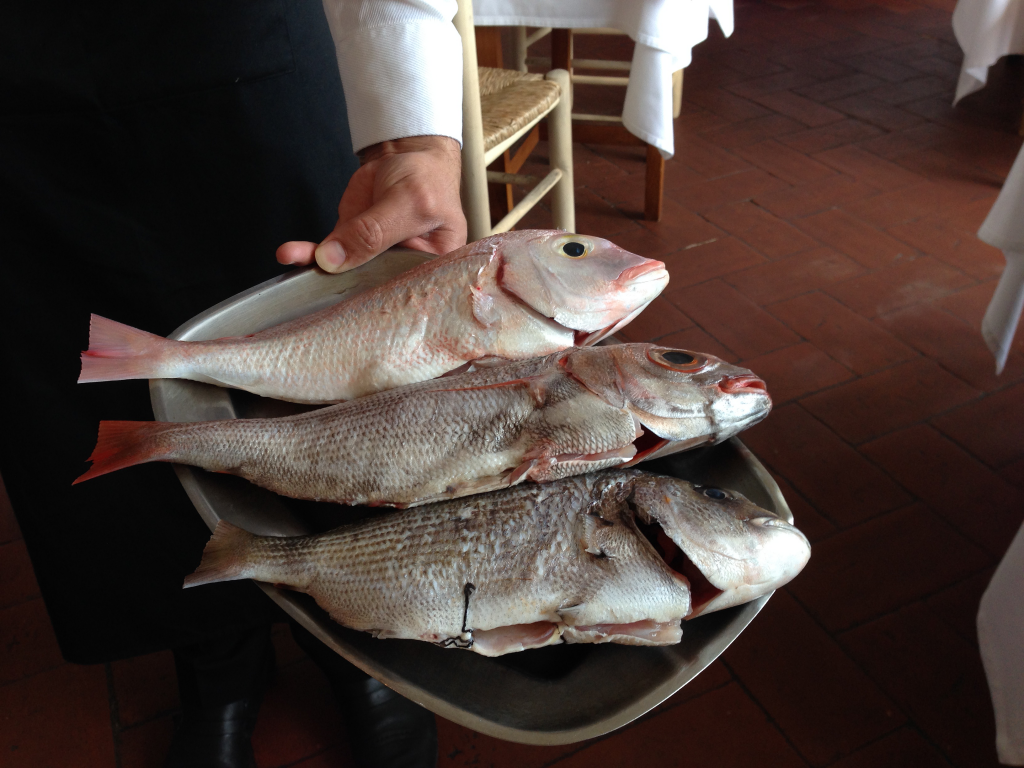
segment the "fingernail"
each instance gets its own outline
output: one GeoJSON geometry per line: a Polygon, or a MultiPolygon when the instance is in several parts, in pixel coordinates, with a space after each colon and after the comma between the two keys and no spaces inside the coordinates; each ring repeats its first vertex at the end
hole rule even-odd
{"type": "Polygon", "coordinates": [[[325,270],[331,272],[337,272],[345,262],[346,258],[345,251],[337,241],[329,240],[319,245],[315,251],[315,258],[319,266],[325,270]]]}

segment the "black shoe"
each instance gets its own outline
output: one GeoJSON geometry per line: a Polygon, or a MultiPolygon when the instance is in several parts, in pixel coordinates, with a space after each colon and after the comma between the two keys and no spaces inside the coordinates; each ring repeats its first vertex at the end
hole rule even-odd
{"type": "Polygon", "coordinates": [[[435,768],[437,764],[437,736],[436,723],[433,713],[395,692],[371,677],[358,684],[347,683],[342,689],[332,685],[344,713],[356,765],[360,768],[435,768]]]}
{"type": "Polygon", "coordinates": [[[176,730],[164,768],[256,768],[251,741],[260,705],[275,670],[273,646],[269,625],[222,634],[174,651],[182,713],[176,720],[176,730]]]}
{"type": "Polygon", "coordinates": [[[245,699],[219,707],[186,710],[180,717],[164,768],[256,768],[251,739],[260,703],[259,699],[245,699]]]}
{"type": "Polygon", "coordinates": [[[396,693],[345,660],[297,623],[292,622],[291,629],[295,641],[325,673],[344,716],[356,765],[360,768],[435,768],[437,764],[437,734],[435,716],[428,710],[396,693]]]}

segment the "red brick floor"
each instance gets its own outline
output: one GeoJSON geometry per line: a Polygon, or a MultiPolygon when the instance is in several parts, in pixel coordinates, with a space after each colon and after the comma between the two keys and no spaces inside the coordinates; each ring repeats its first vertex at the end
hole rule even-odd
{"type": "MultiPolygon", "coordinates": [[[[979,335],[980,320],[1002,264],[1001,254],[974,237],[1022,142],[1016,133],[1023,79],[1019,61],[997,66],[986,90],[950,107],[961,57],[950,27],[952,0],[782,0],[772,3],[737,0],[735,36],[724,41],[714,28],[686,73],[684,110],[677,123],[677,155],[668,163],[664,220],[656,224],[642,221],[643,157],[630,148],[576,146],[578,228],[669,263],[673,281],[664,296],[622,336],[711,351],[763,374],[776,398],[776,411],[743,437],[775,474],[816,550],[806,572],[777,596],[718,662],[647,718],[595,742],[556,748],[526,747],[501,742],[440,721],[441,766],[833,766],[837,767],[996,766],[991,708],[977,650],[973,619],[981,593],[1024,513],[1024,344],[1018,342],[1000,377],[979,335]]],[[[12,514],[0,509],[0,765],[158,767],[170,736],[177,697],[168,653],[92,668],[62,663],[12,514]]],[[[349,766],[346,737],[322,676],[278,627],[279,674],[261,715],[254,745],[262,768],[349,766]]],[[[528,223],[549,226],[549,214],[539,209],[528,223]]]]}

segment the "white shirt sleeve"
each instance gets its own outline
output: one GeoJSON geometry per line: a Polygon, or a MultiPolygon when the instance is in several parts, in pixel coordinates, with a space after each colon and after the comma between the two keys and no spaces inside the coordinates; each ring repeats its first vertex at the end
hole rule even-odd
{"type": "Polygon", "coordinates": [[[345,95],[354,150],[358,151],[377,142],[418,135],[444,135],[462,141],[462,52],[461,39],[452,22],[457,9],[456,0],[322,0],[334,42],[345,95]]]}

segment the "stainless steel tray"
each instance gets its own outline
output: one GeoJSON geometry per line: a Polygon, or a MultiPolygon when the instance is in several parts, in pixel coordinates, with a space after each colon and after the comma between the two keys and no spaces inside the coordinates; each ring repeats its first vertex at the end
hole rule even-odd
{"type": "MultiPolygon", "coordinates": [[[[400,693],[444,717],[479,732],[507,740],[539,745],[565,744],[599,736],[641,716],[680,689],[719,656],[759,612],[770,596],[685,623],[680,645],[659,648],[571,645],[555,646],[492,659],[464,651],[443,649],[418,641],[380,640],[335,624],[308,596],[262,584],[261,588],[290,615],[346,659],[400,693]]],[[[332,276],[315,269],[300,269],[250,289],[197,316],[175,331],[171,338],[196,340],[248,334],[324,307],[383,282],[429,258],[420,252],[391,251],[350,272],[332,276]]],[[[175,471],[203,519],[211,529],[223,518],[257,534],[296,535],[327,529],[372,511],[286,499],[236,478],[176,464],[175,471]]],[[[754,456],[735,438],[720,445],[670,456],[643,464],[645,468],[739,491],[758,504],[793,519],[777,485],[754,456]]],[[[289,414],[303,407],[190,381],[152,380],[149,387],[157,420],[189,421],[289,414]]]]}

